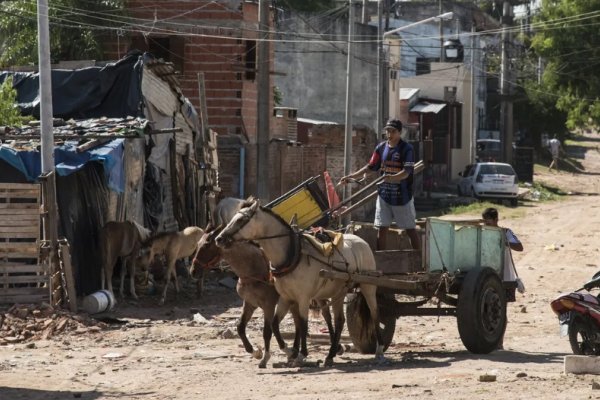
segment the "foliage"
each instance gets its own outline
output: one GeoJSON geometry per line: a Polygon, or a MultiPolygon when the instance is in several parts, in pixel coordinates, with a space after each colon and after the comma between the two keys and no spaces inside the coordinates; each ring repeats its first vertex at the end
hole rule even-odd
{"type": "Polygon", "coordinates": [[[278,86],[273,86],[273,94],[274,102],[275,106],[281,106],[283,102],[283,95],[281,91],[278,86]]]}
{"type": "Polygon", "coordinates": [[[534,182],[531,191],[531,197],[537,201],[552,201],[559,200],[563,197],[567,195],[563,190],[551,186],[545,185],[539,182],[534,182]]]}
{"type": "Polygon", "coordinates": [[[557,95],[556,107],[567,114],[567,127],[571,129],[591,124],[600,125],[600,70],[597,66],[600,59],[600,38],[598,27],[600,23],[600,16],[597,12],[600,8],[600,0],[575,1],[569,0],[543,1],[540,15],[536,21],[540,24],[536,28],[536,33],[533,39],[533,49],[547,61],[543,77],[543,86],[557,95]]]}
{"type": "Polygon", "coordinates": [[[0,86],[0,126],[20,126],[25,122],[25,118],[20,115],[20,111],[16,105],[17,101],[16,102],[17,93],[13,86],[13,81],[12,77],[8,77],[0,86]]]}
{"type": "MultiPolygon", "coordinates": [[[[109,27],[119,26],[124,23],[118,19],[123,15],[123,0],[103,0],[99,1],[85,0],[51,0],[49,5],[50,42],[51,56],[53,62],[61,60],[92,59],[101,57],[101,41],[100,37],[109,27]]],[[[0,13],[0,67],[31,64],[37,64],[38,53],[37,44],[37,6],[35,0],[10,0],[2,2],[2,13],[0,13]]]]}

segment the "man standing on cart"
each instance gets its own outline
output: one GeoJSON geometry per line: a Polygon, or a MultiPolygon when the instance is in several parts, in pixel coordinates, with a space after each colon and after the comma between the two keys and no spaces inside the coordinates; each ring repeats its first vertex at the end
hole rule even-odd
{"type": "Polygon", "coordinates": [[[356,171],[340,179],[340,184],[345,184],[350,180],[369,172],[377,172],[384,177],[382,181],[378,186],[378,195],[377,199],[374,225],[378,228],[377,246],[379,250],[385,250],[387,233],[390,225],[394,222],[399,229],[404,229],[410,239],[413,249],[420,249],[421,245],[415,222],[416,214],[412,192],[414,159],[414,153],[412,145],[403,140],[401,136],[403,126],[401,120],[393,119],[388,121],[384,128],[388,139],[377,145],[367,165],[356,171]]]}

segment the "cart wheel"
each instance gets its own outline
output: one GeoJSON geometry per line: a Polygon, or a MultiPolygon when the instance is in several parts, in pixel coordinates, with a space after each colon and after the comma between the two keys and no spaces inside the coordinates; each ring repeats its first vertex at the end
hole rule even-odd
{"type": "Polygon", "coordinates": [[[487,354],[496,349],[501,341],[505,332],[507,320],[506,311],[506,300],[505,291],[498,275],[493,269],[487,267],[471,269],[467,274],[462,284],[458,300],[457,311],[457,319],[459,334],[464,345],[471,352],[477,354],[487,354]]]}
{"type": "MultiPolygon", "coordinates": [[[[363,354],[374,354],[376,350],[376,337],[375,333],[371,328],[370,319],[371,321],[369,310],[364,296],[360,293],[347,295],[346,313],[346,317],[349,334],[354,345],[359,352],[363,354]]],[[[388,348],[392,341],[395,329],[396,319],[394,315],[383,306],[379,311],[380,324],[382,328],[382,333],[384,352],[388,348]]]]}

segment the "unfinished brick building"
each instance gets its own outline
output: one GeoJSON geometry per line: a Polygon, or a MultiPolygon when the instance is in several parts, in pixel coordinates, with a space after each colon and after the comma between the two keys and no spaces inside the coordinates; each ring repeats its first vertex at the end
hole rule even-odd
{"type": "MultiPolygon", "coordinates": [[[[208,126],[219,134],[219,154],[222,161],[219,167],[220,185],[225,195],[235,196],[254,191],[255,179],[255,166],[248,163],[240,169],[241,147],[246,146],[249,154],[246,160],[252,160],[251,152],[256,151],[257,91],[256,75],[258,24],[258,1],[229,0],[211,1],[164,1],[130,0],[126,2],[127,12],[133,23],[121,31],[111,33],[105,44],[106,58],[116,60],[132,49],[146,50],[167,61],[172,62],[179,74],[183,94],[201,111],[200,102],[198,73],[204,74],[208,126]],[[239,175],[245,168],[248,179],[242,179],[239,175]],[[240,187],[240,182],[248,188],[240,187]]],[[[269,46],[269,59],[272,66],[273,46],[269,46]]],[[[268,91],[272,94],[272,79],[268,91]]]]}

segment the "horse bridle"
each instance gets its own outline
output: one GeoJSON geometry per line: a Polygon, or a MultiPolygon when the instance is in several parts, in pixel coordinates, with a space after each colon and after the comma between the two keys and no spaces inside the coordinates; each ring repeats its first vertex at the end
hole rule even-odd
{"type": "MultiPolygon", "coordinates": [[[[191,263],[198,266],[203,269],[211,269],[221,260],[222,256],[220,253],[218,253],[208,261],[206,263],[199,261],[195,256],[191,263]]],[[[207,242],[214,241],[215,237],[221,232],[224,227],[225,226],[221,225],[212,230],[208,235],[207,242]]]]}
{"type": "Polygon", "coordinates": [[[290,233],[295,234],[292,228],[287,225],[288,224],[284,225],[291,231],[287,233],[282,234],[259,237],[251,239],[247,239],[243,238],[236,240],[233,239],[233,235],[237,233],[246,225],[247,225],[254,215],[259,207],[264,211],[272,213],[272,210],[259,206],[251,212],[244,212],[245,208],[237,212],[242,215],[237,221],[242,221],[238,224],[236,220],[236,231],[227,233],[231,241],[254,241],[272,239],[284,237],[290,235],[290,233]]]}
{"type": "Polygon", "coordinates": [[[301,236],[290,226],[282,220],[283,226],[287,228],[287,232],[280,234],[254,238],[252,239],[243,239],[234,240],[233,236],[241,230],[252,218],[259,207],[264,211],[268,213],[273,214],[281,220],[282,219],[270,209],[258,206],[251,212],[247,211],[243,209],[237,212],[242,215],[238,219],[239,225],[236,220],[236,231],[228,233],[229,239],[233,241],[255,241],[272,239],[286,237],[290,237],[290,250],[287,255],[286,259],[282,265],[278,266],[271,266],[271,270],[272,274],[281,276],[293,270],[298,264],[300,260],[301,252],[299,251],[300,245],[300,240],[301,236]]]}

